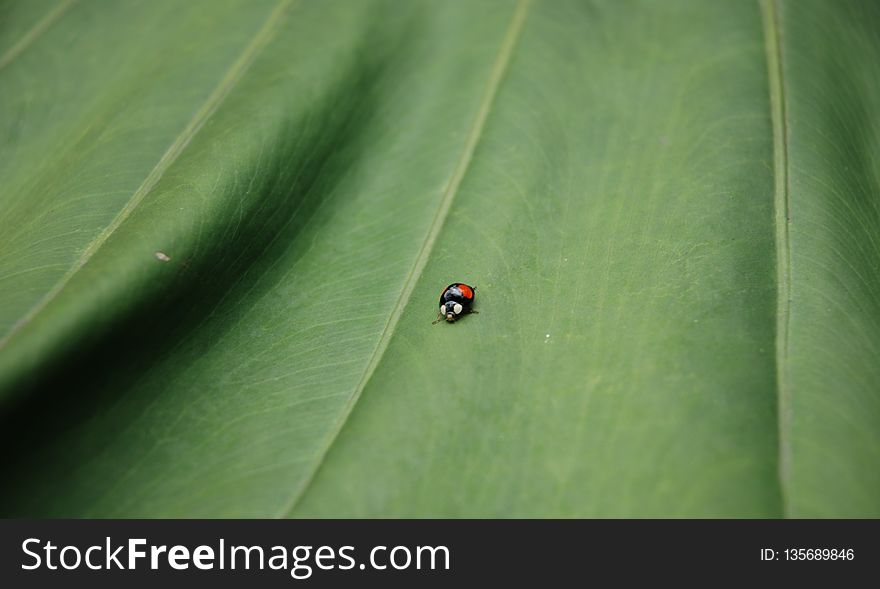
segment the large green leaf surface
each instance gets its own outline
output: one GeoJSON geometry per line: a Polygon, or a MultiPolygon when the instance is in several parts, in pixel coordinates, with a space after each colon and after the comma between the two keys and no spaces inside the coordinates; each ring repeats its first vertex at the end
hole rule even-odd
{"type": "Polygon", "coordinates": [[[354,0],[138,2],[82,1],[0,3],[0,416],[4,449],[0,514],[45,516],[460,517],[562,516],[687,517],[880,516],[880,34],[880,10],[869,1],[428,1],[354,0]],[[477,285],[477,315],[432,327],[439,292],[453,280],[477,285]]]}
{"type": "Polygon", "coordinates": [[[880,6],[875,2],[791,2],[781,5],[779,27],[782,44],[779,86],[785,98],[782,142],[787,148],[788,170],[779,176],[785,183],[788,213],[787,267],[780,280],[788,285],[790,323],[781,339],[783,348],[780,357],[782,407],[781,428],[782,482],[788,490],[790,512],[796,515],[835,517],[880,517],[880,265],[880,6]]]}

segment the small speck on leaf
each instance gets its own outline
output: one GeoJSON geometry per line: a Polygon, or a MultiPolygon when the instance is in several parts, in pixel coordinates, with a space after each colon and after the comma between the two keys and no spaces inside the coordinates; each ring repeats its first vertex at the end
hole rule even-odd
{"type": "Polygon", "coordinates": [[[154,255],[157,260],[164,262],[169,262],[171,259],[168,255],[160,251],[156,251],[154,255]]]}

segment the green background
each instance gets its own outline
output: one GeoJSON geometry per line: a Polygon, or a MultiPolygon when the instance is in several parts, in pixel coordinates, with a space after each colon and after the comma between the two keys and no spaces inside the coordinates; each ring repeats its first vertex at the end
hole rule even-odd
{"type": "Polygon", "coordinates": [[[873,1],[426,1],[64,1],[0,2],[0,423],[3,515],[104,517],[878,517],[880,507],[880,6],[873,1]],[[432,327],[439,291],[456,280],[477,286],[477,315],[432,327]]]}

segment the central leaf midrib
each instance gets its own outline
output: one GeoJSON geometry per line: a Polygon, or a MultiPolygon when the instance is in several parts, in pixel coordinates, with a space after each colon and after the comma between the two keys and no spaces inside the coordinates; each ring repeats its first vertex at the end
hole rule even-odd
{"type": "Polygon", "coordinates": [[[790,220],[790,193],[788,147],[789,140],[783,62],[782,30],[779,22],[780,14],[777,0],[761,0],[761,9],[764,25],[773,136],[774,169],[774,192],[777,294],[775,355],[776,371],[778,442],[778,480],[783,517],[790,517],[789,486],[791,458],[790,435],[791,409],[791,395],[788,372],[791,290],[791,245],[788,225],[790,220]]]}
{"type": "Polygon", "coordinates": [[[279,518],[290,517],[309,488],[323,465],[330,450],[346,423],[360,397],[381,361],[421,274],[429,258],[435,243],[444,225],[453,201],[469,168],[476,148],[480,140],[500,85],[508,68],[515,47],[520,35],[531,0],[519,0],[514,10],[489,76],[481,101],[468,133],[466,141],[441,198],[438,207],[417,255],[404,281],[403,286],[361,377],[343,409],[334,427],[326,437],[312,468],[295,491],[290,501],[279,513],[279,518]]]}

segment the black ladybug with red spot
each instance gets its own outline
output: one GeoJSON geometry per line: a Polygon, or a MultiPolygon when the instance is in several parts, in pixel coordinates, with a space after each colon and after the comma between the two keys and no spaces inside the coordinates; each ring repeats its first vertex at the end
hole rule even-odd
{"type": "Polygon", "coordinates": [[[432,323],[436,324],[443,319],[450,323],[454,322],[464,314],[477,313],[472,307],[475,296],[475,292],[476,288],[463,283],[453,283],[446,287],[441,294],[439,304],[439,314],[437,319],[432,323]]]}

